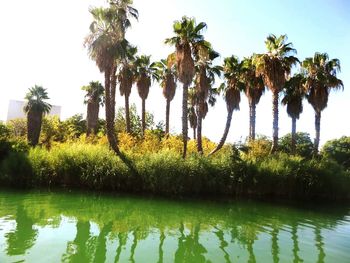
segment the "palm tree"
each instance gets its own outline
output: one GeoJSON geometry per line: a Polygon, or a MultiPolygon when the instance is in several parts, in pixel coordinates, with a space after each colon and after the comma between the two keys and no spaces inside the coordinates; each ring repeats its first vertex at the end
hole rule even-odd
{"type": "Polygon", "coordinates": [[[217,146],[209,155],[213,154],[222,148],[225,142],[231,125],[232,116],[234,110],[239,110],[240,99],[240,93],[244,86],[244,85],[241,81],[242,68],[242,64],[236,56],[232,56],[224,59],[223,71],[224,71],[225,82],[220,86],[219,91],[223,93],[226,103],[228,113],[224,132],[222,138],[217,146]]]}
{"type": "Polygon", "coordinates": [[[44,101],[49,99],[46,89],[40,86],[35,85],[34,87],[30,88],[28,92],[25,97],[27,101],[26,105],[24,106],[24,110],[27,115],[27,138],[30,145],[35,146],[38,144],[39,139],[41,130],[42,122],[43,115],[50,112],[51,108],[51,105],[44,101]]]}
{"type": "MultiPolygon", "coordinates": [[[[196,75],[195,84],[197,99],[197,108],[196,106],[197,114],[197,149],[200,154],[203,154],[202,141],[202,121],[205,117],[208,111],[208,105],[207,101],[209,97],[209,93],[215,81],[215,76],[221,76],[221,72],[222,68],[219,66],[212,66],[212,61],[218,57],[219,57],[219,53],[213,50],[209,42],[204,41],[201,45],[196,47],[196,75]]],[[[211,92],[211,96],[215,94],[215,92],[211,92]]]]}
{"type": "Polygon", "coordinates": [[[263,76],[264,84],[271,90],[273,97],[273,142],[271,152],[275,152],[278,147],[278,116],[279,94],[283,87],[285,83],[286,79],[290,73],[292,66],[296,64],[299,60],[295,57],[291,55],[297,52],[292,46],[292,43],[286,43],[287,39],[287,35],[282,35],[278,37],[272,34],[267,37],[266,43],[267,53],[263,54],[256,54],[253,58],[253,62],[256,67],[256,74],[263,76]]]}
{"type": "Polygon", "coordinates": [[[134,78],[134,70],[135,56],[137,52],[137,48],[128,44],[127,44],[125,48],[123,58],[121,61],[121,66],[118,73],[118,78],[120,85],[120,92],[121,96],[124,96],[125,100],[125,112],[126,128],[126,132],[130,134],[131,132],[130,109],[129,102],[129,98],[131,93],[131,89],[133,84],[134,78]]]}
{"type": "Polygon", "coordinates": [[[150,56],[140,55],[142,56],[137,56],[135,62],[135,78],[138,91],[138,93],[142,101],[142,135],[143,137],[146,127],[146,100],[148,96],[149,92],[149,89],[151,85],[151,80],[156,78],[156,68],[154,67],[154,63],[151,64],[150,60],[150,56]]]}
{"type": "Polygon", "coordinates": [[[189,119],[190,126],[193,130],[193,139],[196,140],[197,128],[198,120],[195,108],[197,104],[197,100],[196,89],[194,88],[189,88],[188,95],[188,121],[189,119]]]}
{"type": "Polygon", "coordinates": [[[173,54],[169,55],[166,61],[165,59],[164,59],[158,62],[154,63],[154,65],[157,69],[157,77],[160,81],[160,85],[163,89],[163,96],[165,97],[166,101],[166,115],[165,134],[169,134],[169,130],[170,108],[170,104],[173,99],[175,95],[176,89],[176,78],[177,78],[175,65],[173,62],[172,64],[174,52],[173,54]]]}
{"type": "Polygon", "coordinates": [[[87,136],[88,136],[92,133],[96,135],[97,134],[97,130],[99,111],[100,105],[103,106],[104,102],[104,88],[100,82],[96,81],[91,81],[88,86],[84,86],[83,85],[82,90],[86,91],[85,100],[84,98],[84,103],[87,104],[87,136]]]}
{"type": "Polygon", "coordinates": [[[314,149],[315,153],[318,153],[318,150],[320,138],[320,129],[321,113],[327,106],[329,94],[332,89],[339,89],[344,87],[342,81],[337,78],[337,74],[340,70],[340,61],[337,59],[332,59],[330,60],[327,53],[319,53],[315,52],[314,57],[307,58],[303,61],[302,65],[306,72],[306,87],[308,90],[307,99],[314,109],[315,113],[315,126],[316,134],[314,142],[314,149]]]}
{"type": "Polygon", "coordinates": [[[252,61],[252,57],[243,59],[243,65],[242,80],[245,84],[244,89],[245,94],[248,99],[249,107],[249,140],[255,140],[256,109],[256,105],[259,103],[260,99],[264,92],[265,88],[262,77],[256,75],[256,69],[252,61]]]}
{"type": "Polygon", "coordinates": [[[175,36],[171,38],[166,39],[165,43],[173,45],[176,47],[176,55],[178,78],[183,84],[182,112],[182,125],[183,147],[183,158],[185,158],[187,150],[188,128],[188,89],[193,80],[195,73],[195,68],[193,55],[196,45],[204,41],[203,35],[201,35],[201,31],[206,28],[206,24],[202,22],[197,25],[194,19],[183,16],[181,21],[175,21],[173,25],[173,29],[175,36]]]}
{"type": "Polygon", "coordinates": [[[295,75],[291,78],[285,83],[284,92],[284,96],[282,100],[282,104],[287,106],[287,113],[292,120],[291,144],[291,149],[292,153],[295,153],[296,141],[296,120],[299,119],[301,112],[302,114],[303,108],[302,101],[305,95],[305,90],[304,86],[305,80],[304,75],[300,73],[295,75]]]}
{"type": "Polygon", "coordinates": [[[130,6],[132,4],[132,0],[111,0],[108,8],[95,8],[89,9],[94,21],[90,24],[90,33],[85,40],[85,44],[88,48],[89,54],[92,59],[95,60],[100,71],[104,73],[105,81],[105,105],[106,115],[107,137],[111,148],[120,156],[117,137],[114,129],[115,107],[116,72],[118,59],[120,59],[119,54],[123,54],[123,43],[125,40],[125,33],[127,29],[131,24],[129,18],[131,16],[137,19],[138,15],[137,10],[130,6]]]}

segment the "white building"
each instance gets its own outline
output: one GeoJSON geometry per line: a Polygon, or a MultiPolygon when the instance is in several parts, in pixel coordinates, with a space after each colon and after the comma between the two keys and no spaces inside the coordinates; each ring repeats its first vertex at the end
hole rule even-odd
{"type": "MultiPolygon", "coordinates": [[[[7,117],[7,121],[8,121],[19,118],[25,118],[26,116],[23,109],[25,105],[26,101],[10,100],[9,103],[7,117]]],[[[53,105],[52,106],[51,110],[48,115],[53,116],[58,116],[60,119],[61,110],[61,106],[57,106],[53,105]]]]}

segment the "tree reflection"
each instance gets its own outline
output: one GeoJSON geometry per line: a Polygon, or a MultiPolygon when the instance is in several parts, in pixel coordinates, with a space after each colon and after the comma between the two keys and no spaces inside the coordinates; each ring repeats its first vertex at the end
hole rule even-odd
{"type": "Polygon", "coordinates": [[[67,243],[67,250],[65,254],[63,255],[62,260],[64,262],[90,262],[91,255],[88,254],[90,254],[87,248],[87,241],[89,240],[90,236],[90,222],[88,221],[78,220],[76,224],[76,236],[74,240],[67,243]]]}
{"type": "Polygon", "coordinates": [[[20,204],[17,208],[16,216],[15,221],[16,219],[16,228],[14,232],[11,232],[6,235],[7,241],[7,255],[24,255],[28,249],[32,247],[35,243],[37,235],[37,230],[33,228],[34,223],[33,219],[29,217],[27,213],[22,204],[20,204]]]}
{"type": "Polygon", "coordinates": [[[203,254],[207,252],[207,251],[203,245],[199,243],[199,238],[200,224],[196,224],[191,230],[190,234],[186,236],[184,233],[184,225],[182,222],[179,229],[180,235],[180,236],[178,240],[178,248],[175,254],[175,262],[194,262],[198,263],[202,262],[206,262],[206,260],[203,254]]]}
{"type": "Polygon", "coordinates": [[[279,230],[278,228],[274,226],[272,231],[271,234],[272,247],[271,252],[272,252],[273,260],[274,263],[278,263],[279,261],[279,253],[278,236],[279,230]]]}
{"type": "Polygon", "coordinates": [[[115,263],[119,262],[120,257],[122,249],[126,244],[127,240],[127,234],[125,233],[118,233],[118,245],[116,253],[116,256],[114,261],[115,263]]]}
{"type": "Polygon", "coordinates": [[[320,226],[318,225],[316,225],[315,228],[315,238],[316,246],[318,250],[318,258],[317,263],[323,263],[325,258],[324,245],[323,238],[321,232],[320,226]]]}
{"type": "Polygon", "coordinates": [[[163,251],[163,247],[164,241],[166,237],[164,233],[164,231],[165,230],[161,229],[160,236],[159,251],[159,259],[157,263],[163,263],[163,256],[164,252],[163,251]]]}
{"type": "Polygon", "coordinates": [[[104,225],[100,231],[99,235],[96,242],[97,242],[96,250],[94,260],[94,262],[98,263],[99,262],[105,262],[106,258],[107,246],[106,248],[107,235],[111,232],[112,228],[112,222],[110,222],[105,225],[104,225]]]}
{"type": "Polygon", "coordinates": [[[231,262],[229,256],[229,255],[226,250],[227,246],[228,248],[228,244],[224,239],[224,232],[221,230],[217,228],[216,227],[217,231],[214,232],[215,234],[218,238],[220,242],[220,246],[219,246],[222,251],[223,251],[224,255],[225,262],[229,263],[231,262]]]}
{"type": "Polygon", "coordinates": [[[302,259],[299,257],[298,252],[300,251],[298,241],[298,239],[297,230],[298,226],[296,222],[292,224],[292,235],[293,247],[293,251],[294,263],[302,262],[302,259]]]}

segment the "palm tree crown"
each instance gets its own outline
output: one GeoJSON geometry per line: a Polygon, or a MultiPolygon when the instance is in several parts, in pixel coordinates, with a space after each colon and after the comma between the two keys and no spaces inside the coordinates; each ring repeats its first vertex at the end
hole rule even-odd
{"type": "Polygon", "coordinates": [[[34,87],[30,88],[28,92],[25,97],[27,101],[26,105],[24,106],[24,110],[27,114],[30,111],[32,111],[46,114],[50,112],[52,106],[48,103],[43,100],[45,100],[49,99],[47,91],[41,86],[35,85],[34,87]]]}
{"type": "Polygon", "coordinates": [[[83,85],[82,90],[86,91],[84,102],[86,104],[88,104],[90,102],[98,102],[99,104],[99,105],[103,106],[105,100],[104,97],[104,88],[102,84],[98,81],[92,81],[88,84],[90,85],[84,86],[83,85]]]}

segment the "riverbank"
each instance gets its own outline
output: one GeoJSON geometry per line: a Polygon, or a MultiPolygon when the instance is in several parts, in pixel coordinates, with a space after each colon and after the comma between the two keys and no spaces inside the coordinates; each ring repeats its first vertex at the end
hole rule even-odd
{"type": "Polygon", "coordinates": [[[18,188],[62,188],[83,189],[129,193],[140,193],[174,197],[178,196],[189,197],[222,197],[279,198],[294,200],[350,200],[350,173],[344,170],[342,166],[331,160],[326,158],[309,159],[282,153],[274,155],[256,157],[241,155],[234,151],[227,151],[212,157],[207,157],[193,154],[184,161],[177,152],[164,149],[155,153],[126,153],[124,162],[104,145],[97,145],[85,143],[66,143],[56,145],[49,150],[39,147],[25,151],[11,151],[2,160],[0,166],[0,182],[2,186],[18,188]]]}

